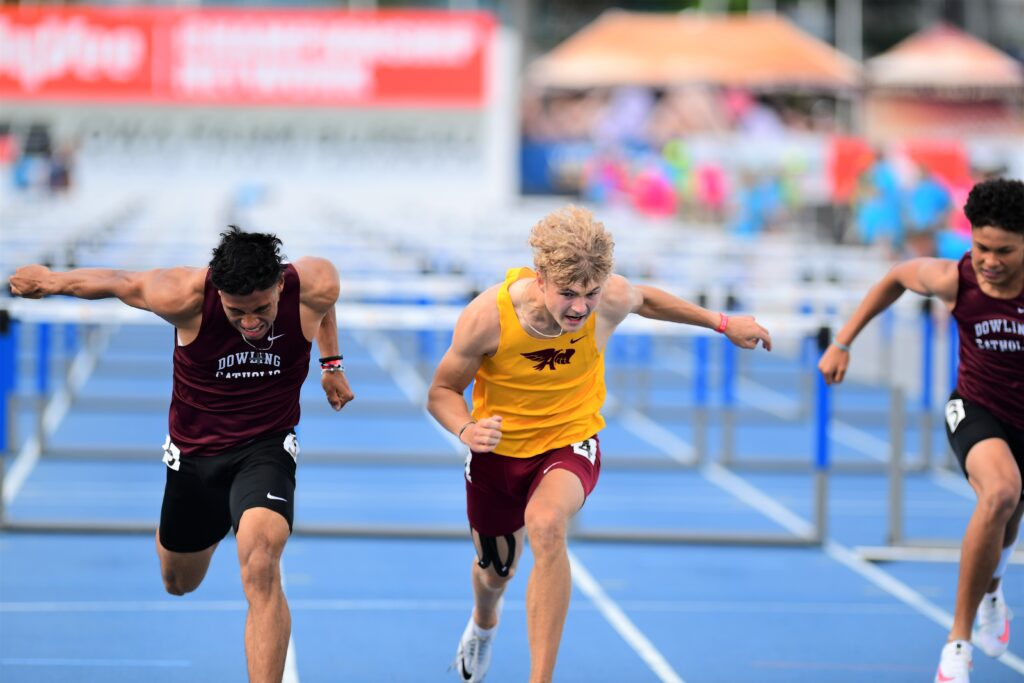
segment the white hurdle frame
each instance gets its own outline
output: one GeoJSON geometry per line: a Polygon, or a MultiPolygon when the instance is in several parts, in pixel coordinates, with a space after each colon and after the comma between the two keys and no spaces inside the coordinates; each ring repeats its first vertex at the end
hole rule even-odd
{"type": "MultiPolygon", "coordinates": [[[[828,462],[827,452],[828,389],[819,377],[822,396],[820,402],[826,414],[820,417],[816,436],[819,449],[813,484],[813,520],[802,533],[746,533],[628,529],[571,529],[573,539],[635,543],[686,543],[726,545],[808,546],[821,544],[826,538],[828,462]]],[[[0,307],[21,322],[69,322],[85,324],[167,324],[152,313],[127,307],[117,301],[73,302],[51,299],[28,301],[17,299],[0,300],[0,307]]],[[[391,305],[386,306],[342,303],[337,306],[337,316],[347,330],[450,330],[463,309],[459,306],[391,305]]],[[[297,535],[340,537],[465,538],[467,533],[463,526],[449,528],[420,525],[296,524],[293,532],[297,535]]],[[[150,522],[14,520],[8,517],[4,508],[0,507],[0,528],[11,531],[69,533],[153,533],[156,526],[150,522]]],[[[626,333],[678,336],[682,334],[716,336],[713,331],[635,317],[628,318],[620,329],[626,333]]],[[[804,316],[767,316],[764,321],[769,326],[777,324],[791,332],[806,334],[816,332],[820,344],[830,336],[829,327],[819,318],[804,316]]],[[[678,468],[695,465],[662,459],[662,467],[678,468]]],[[[437,464],[456,466],[460,458],[454,455],[437,464]]],[[[45,434],[40,434],[38,449],[42,450],[45,434]]]]}

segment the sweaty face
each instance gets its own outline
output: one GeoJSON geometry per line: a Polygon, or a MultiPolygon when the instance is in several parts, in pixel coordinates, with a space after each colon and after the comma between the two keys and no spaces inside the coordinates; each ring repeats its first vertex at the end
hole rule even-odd
{"type": "Polygon", "coordinates": [[[991,226],[984,226],[972,229],[972,238],[971,259],[974,270],[978,278],[998,287],[1010,287],[1024,283],[1024,235],[991,226]]]}
{"type": "Polygon", "coordinates": [[[238,329],[245,338],[252,340],[262,339],[269,331],[277,315],[280,293],[283,287],[283,281],[267,289],[255,291],[247,295],[233,295],[223,292],[219,292],[222,304],[229,323],[238,329]]]}
{"type": "Polygon", "coordinates": [[[553,282],[549,281],[544,284],[543,290],[545,306],[562,330],[568,332],[580,329],[598,304],[602,290],[602,283],[592,282],[577,284],[557,285],[553,282]]]}

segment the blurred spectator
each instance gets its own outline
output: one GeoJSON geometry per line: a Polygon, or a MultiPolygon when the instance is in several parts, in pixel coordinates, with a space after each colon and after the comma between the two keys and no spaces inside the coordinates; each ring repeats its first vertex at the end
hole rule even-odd
{"type": "Polygon", "coordinates": [[[48,127],[41,124],[33,124],[20,137],[13,131],[6,136],[0,137],[0,155],[5,159],[10,159],[10,182],[15,191],[42,195],[58,195],[66,193],[72,186],[74,159],[75,154],[73,145],[67,142],[56,149],[48,127]]]}
{"type": "Polygon", "coordinates": [[[646,214],[679,216],[685,219],[727,223],[742,234],[757,234],[777,224],[783,215],[815,216],[804,203],[817,207],[829,199],[822,179],[816,183],[809,176],[821,176],[826,140],[821,133],[835,130],[835,102],[822,96],[799,93],[760,93],[746,89],[703,84],[666,88],[635,86],[583,90],[527,89],[522,98],[521,187],[525,193],[578,193],[594,203],[626,202],[646,214]],[[789,134],[794,140],[792,159],[781,153],[789,134]],[[739,182],[740,167],[759,177],[755,181],[739,182]]]}
{"type": "Polygon", "coordinates": [[[903,229],[899,202],[883,194],[882,190],[868,176],[862,181],[861,192],[856,204],[854,218],[860,241],[864,244],[884,244],[889,246],[894,257],[903,247],[903,229]]]}
{"type": "Polygon", "coordinates": [[[935,244],[935,255],[940,258],[959,259],[966,252],[970,250],[971,244],[970,234],[965,235],[961,233],[951,230],[943,230],[936,233],[935,244]]]}
{"type": "Polygon", "coordinates": [[[613,90],[605,106],[595,113],[595,124],[590,137],[599,144],[643,144],[646,139],[646,129],[655,101],[654,94],[650,88],[634,87],[621,87],[613,90]]]}
{"type": "Polygon", "coordinates": [[[749,171],[744,171],[741,176],[741,183],[736,194],[736,213],[730,227],[734,234],[744,237],[753,237],[774,226],[779,220],[784,204],[781,184],[776,174],[759,175],[749,171]]]}
{"type": "Polygon", "coordinates": [[[908,192],[905,211],[907,227],[906,246],[909,257],[935,256],[937,252],[937,233],[945,227],[951,204],[951,194],[926,167],[922,165],[918,167],[918,178],[908,192]]]}
{"type": "Polygon", "coordinates": [[[860,240],[864,244],[885,244],[891,249],[894,257],[901,253],[904,245],[905,234],[903,216],[903,194],[896,166],[884,150],[877,150],[874,161],[861,178],[858,196],[855,203],[854,218],[860,240]]]}
{"type": "Polygon", "coordinates": [[[668,217],[676,214],[678,207],[678,201],[675,189],[670,177],[670,170],[660,157],[650,155],[644,159],[631,185],[630,192],[634,207],[642,214],[657,217],[668,217]]]}
{"type": "Polygon", "coordinates": [[[734,129],[741,132],[759,136],[778,135],[786,129],[781,118],[777,112],[763,102],[753,97],[748,91],[734,88],[726,91],[724,97],[726,108],[731,117],[734,129]]]}
{"type": "Polygon", "coordinates": [[[11,132],[10,124],[4,123],[0,123],[0,166],[6,167],[13,163],[16,157],[17,148],[14,137],[11,132]]]}
{"type": "Polygon", "coordinates": [[[721,104],[721,98],[717,97],[714,89],[706,86],[691,86],[683,88],[669,90],[657,100],[648,120],[646,131],[647,140],[654,147],[662,147],[685,136],[696,134],[725,133],[729,131],[729,119],[721,104]]]}
{"type": "Polygon", "coordinates": [[[73,162],[73,148],[69,145],[63,145],[53,156],[50,161],[49,178],[49,188],[52,194],[61,194],[69,191],[72,184],[73,162]]]}
{"type": "Polygon", "coordinates": [[[695,193],[700,216],[706,220],[718,222],[723,221],[727,197],[727,181],[725,171],[720,164],[710,161],[699,164],[694,170],[695,185],[695,193]]]}
{"type": "Polygon", "coordinates": [[[591,202],[609,205],[614,205],[622,202],[628,192],[629,184],[629,175],[628,160],[613,146],[602,148],[589,159],[584,166],[581,192],[584,198],[591,202]]]}
{"type": "Polygon", "coordinates": [[[15,189],[24,192],[41,192],[49,188],[49,159],[40,156],[21,153],[17,158],[12,169],[12,181],[15,189]]]}
{"type": "Polygon", "coordinates": [[[902,192],[896,165],[884,150],[878,150],[876,154],[875,161],[867,171],[868,177],[871,184],[884,200],[898,207],[901,201],[902,192]]]}
{"type": "Polygon", "coordinates": [[[671,183],[675,191],[680,207],[687,209],[691,207],[693,203],[694,190],[692,186],[692,161],[689,147],[682,138],[674,138],[665,143],[661,148],[661,157],[668,172],[671,183]]]}
{"type": "Polygon", "coordinates": [[[948,189],[924,166],[920,166],[918,179],[908,193],[907,209],[908,231],[935,231],[944,227],[948,213],[951,207],[951,195],[948,189]]]}

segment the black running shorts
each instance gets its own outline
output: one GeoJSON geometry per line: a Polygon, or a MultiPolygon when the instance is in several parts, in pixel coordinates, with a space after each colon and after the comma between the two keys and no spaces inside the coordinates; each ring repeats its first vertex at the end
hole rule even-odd
{"type": "Polygon", "coordinates": [[[945,424],[947,436],[951,447],[966,476],[966,459],[972,447],[979,442],[991,438],[1003,439],[1008,445],[1020,471],[1024,474],[1024,430],[1016,429],[996,417],[982,406],[961,396],[954,390],[945,406],[945,424]]]}
{"type": "Polygon", "coordinates": [[[165,487],[159,531],[160,544],[171,552],[195,552],[208,548],[222,539],[232,526],[237,533],[241,516],[246,509],[257,507],[269,508],[281,514],[287,520],[290,530],[293,522],[298,446],[294,433],[281,433],[252,441],[224,453],[212,456],[197,455],[181,457],[169,437],[164,446],[164,461],[167,466],[165,487]]]}

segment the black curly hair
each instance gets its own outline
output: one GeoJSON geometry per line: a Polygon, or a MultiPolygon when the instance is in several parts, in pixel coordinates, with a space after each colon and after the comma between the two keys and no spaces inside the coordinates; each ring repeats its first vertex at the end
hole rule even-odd
{"type": "Polygon", "coordinates": [[[221,241],[213,250],[210,265],[213,284],[221,291],[229,295],[245,296],[255,291],[268,289],[279,281],[283,271],[282,256],[280,252],[281,240],[271,233],[246,233],[237,226],[231,225],[228,230],[220,234],[221,241]]]}
{"type": "Polygon", "coordinates": [[[973,228],[988,226],[996,227],[1011,232],[1024,234],[1024,184],[1021,180],[996,178],[984,181],[975,185],[970,192],[964,208],[965,214],[973,228]]]}

